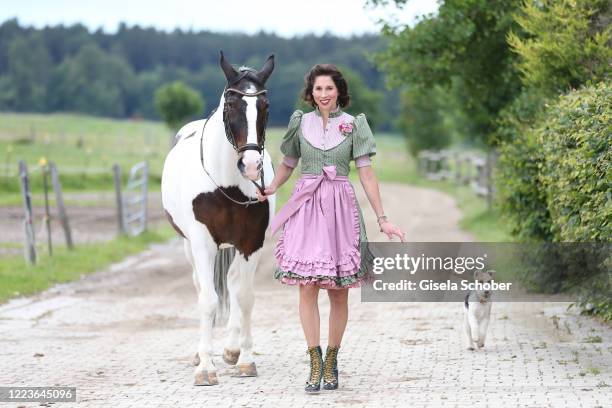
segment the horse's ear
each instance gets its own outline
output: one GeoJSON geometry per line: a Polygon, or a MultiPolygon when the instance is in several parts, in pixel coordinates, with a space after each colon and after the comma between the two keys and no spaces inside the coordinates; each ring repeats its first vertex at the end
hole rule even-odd
{"type": "Polygon", "coordinates": [[[267,59],[262,68],[257,74],[261,81],[261,82],[265,84],[265,83],[274,69],[274,54],[271,54],[267,59]]]}
{"type": "Polygon", "coordinates": [[[230,63],[226,60],[224,56],[223,51],[220,51],[220,65],[223,71],[228,82],[229,83],[233,82],[232,81],[238,74],[237,72],[230,63]]]}

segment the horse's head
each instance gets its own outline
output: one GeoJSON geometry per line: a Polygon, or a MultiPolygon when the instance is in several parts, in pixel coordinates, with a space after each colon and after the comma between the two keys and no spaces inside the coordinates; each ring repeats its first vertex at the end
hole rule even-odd
{"type": "Polygon", "coordinates": [[[220,64],[227,80],[224,96],[223,119],[228,140],[234,147],[238,155],[237,166],[243,176],[251,180],[257,180],[260,176],[263,165],[262,155],[264,146],[266,125],[268,116],[269,103],[266,94],[265,83],[274,69],[274,56],[270,54],[260,71],[244,67],[237,70],[224,58],[223,52],[221,52],[220,64]]]}

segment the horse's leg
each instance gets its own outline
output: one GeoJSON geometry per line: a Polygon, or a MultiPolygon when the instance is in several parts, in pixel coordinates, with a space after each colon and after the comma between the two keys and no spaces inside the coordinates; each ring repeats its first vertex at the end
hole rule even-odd
{"type": "MultiPolygon", "coordinates": [[[[191,245],[188,239],[184,238],[184,249],[186,257],[189,263],[192,268],[192,277],[194,285],[196,289],[196,293],[199,299],[200,287],[197,277],[197,274],[195,266],[195,262],[193,256],[191,245]]],[[[200,360],[198,352],[196,352],[193,361],[193,365],[197,367],[200,363],[200,360]]]]}
{"type": "Polygon", "coordinates": [[[240,283],[237,295],[237,299],[240,310],[241,321],[240,340],[240,355],[237,363],[238,371],[237,376],[257,376],[257,371],[253,356],[253,344],[251,328],[251,323],[252,311],[254,304],[254,277],[261,253],[261,248],[250,255],[248,261],[241,255],[237,253],[236,257],[240,259],[240,283]]]}
{"type": "Polygon", "coordinates": [[[197,274],[195,266],[195,262],[193,256],[191,245],[188,239],[184,239],[184,249],[186,257],[189,263],[192,268],[192,277],[194,285],[195,286],[197,295],[199,296],[200,290],[200,286],[197,278],[197,274]]]}
{"type": "Polygon", "coordinates": [[[241,313],[238,301],[238,293],[240,286],[240,255],[236,254],[228,270],[227,282],[230,307],[227,328],[228,337],[223,354],[223,360],[230,365],[236,365],[240,353],[240,345],[239,341],[241,322],[241,313]]]}
{"type": "Polygon", "coordinates": [[[212,360],[212,338],[213,320],[217,307],[218,297],[214,289],[214,262],[217,249],[215,244],[207,230],[201,226],[197,226],[190,236],[193,259],[195,266],[197,284],[199,287],[198,300],[198,304],[200,312],[200,339],[198,347],[199,363],[195,370],[195,385],[214,385],[218,384],[216,369],[212,360]]]}

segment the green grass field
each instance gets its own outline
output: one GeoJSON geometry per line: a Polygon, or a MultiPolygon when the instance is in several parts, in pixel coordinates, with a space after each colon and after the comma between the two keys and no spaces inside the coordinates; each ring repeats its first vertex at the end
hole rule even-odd
{"type": "Polygon", "coordinates": [[[89,173],[106,172],[114,162],[126,166],[142,160],[150,160],[154,173],[159,173],[162,165],[163,154],[169,145],[171,133],[160,122],[108,119],[72,114],[51,114],[47,115],[31,114],[0,113],[0,153],[3,157],[1,173],[5,175],[7,171],[15,173],[17,160],[24,159],[32,166],[43,156],[56,161],[61,169],[68,172],[89,173]]]}
{"type": "Polygon", "coordinates": [[[19,189],[16,177],[18,160],[25,160],[32,175],[32,188],[34,192],[41,190],[41,180],[38,162],[43,157],[56,163],[60,173],[62,183],[65,190],[97,190],[112,189],[113,180],[111,170],[113,164],[118,163],[126,172],[132,164],[145,160],[149,162],[153,179],[159,181],[164,156],[170,142],[171,133],[162,123],[146,121],[118,120],[70,114],[52,114],[48,115],[30,114],[0,113],[0,193],[18,193],[19,189]]]}

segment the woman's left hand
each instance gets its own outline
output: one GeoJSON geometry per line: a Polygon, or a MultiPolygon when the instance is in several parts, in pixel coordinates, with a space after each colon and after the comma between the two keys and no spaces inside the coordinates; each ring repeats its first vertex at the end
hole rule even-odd
{"type": "Polygon", "coordinates": [[[405,235],[400,229],[400,228],[391,223],[387,221],[380,223],[381,230],[387,235],[390,240],[393,240],[393,236],[396,235],[399,237],[401,242],[406,242],[405,235]]]}

